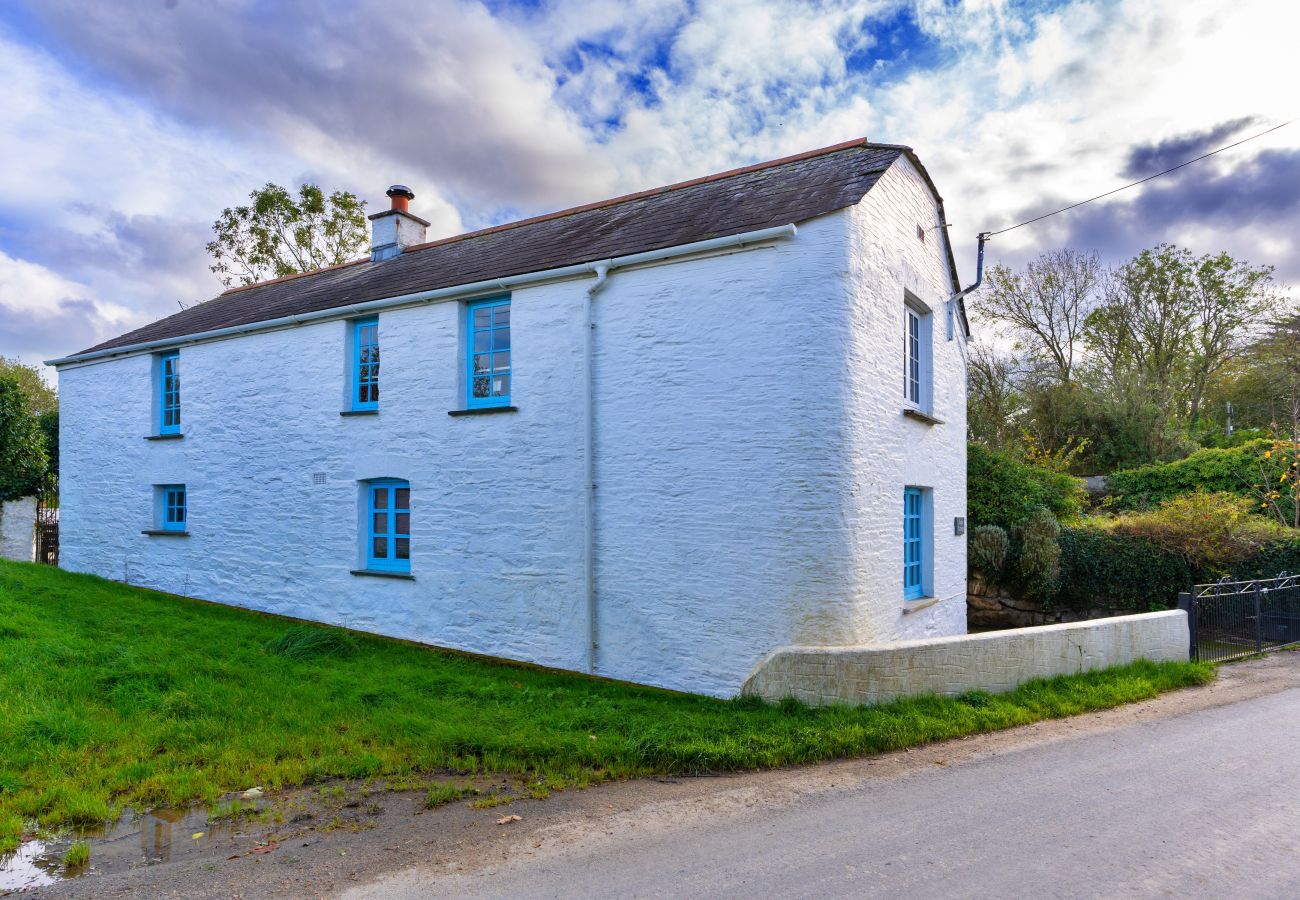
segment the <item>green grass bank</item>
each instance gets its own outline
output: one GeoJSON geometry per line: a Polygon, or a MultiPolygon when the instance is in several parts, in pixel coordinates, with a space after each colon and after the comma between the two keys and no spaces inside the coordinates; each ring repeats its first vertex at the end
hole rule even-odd
{"type": "Polygon", "coordinates": [[[0,562],[0,852],[13,848],[33,822],[45,828],[106,822],[126,806],[140,808],[214,802],[221,794],[257,785],[270,789],[338,778],[433,778],[438,775],[500,773],[539,778],[554,788],[636,776],[774,767],[862,755],[1120,705],[1213,678],[1205,664],[1146,664],[1026,684],[1012,694],[906,700],[881,707],[811,709],[790,702],[771,706],[752,699],[716,700],[473,658],[324,627],[319,628],[38,566],[0,562]]]}

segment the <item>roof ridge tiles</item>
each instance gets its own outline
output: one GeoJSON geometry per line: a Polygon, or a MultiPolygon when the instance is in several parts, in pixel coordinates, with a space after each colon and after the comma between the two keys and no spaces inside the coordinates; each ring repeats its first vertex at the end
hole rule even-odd
{"type": "MultiPolygon", "coordinates": [[[[402,252],[412,253],[546,221],[555,220],[580,213],[614,206],[702,184],[716,181],[849,149],[859,146],[886,149],[911,150],[903,145],[876,144],[863,137],[816,149],[664,185],[505,223],[409,246],[402,252]]],[[[226,289],[221,296],[317,274],[339,268],[360,264],[369,261],[364,258],[226,289]]]]}

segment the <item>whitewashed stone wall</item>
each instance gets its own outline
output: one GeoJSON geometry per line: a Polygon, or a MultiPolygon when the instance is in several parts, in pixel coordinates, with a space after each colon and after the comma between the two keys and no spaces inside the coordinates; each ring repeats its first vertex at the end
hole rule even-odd
{"type": "MultiPolygon", "coordinates": [[[[595,370],[599,675],[728,696],[770,648],[788,643],[850,643],[913,632],[950,633],[964,630],[964,540],[950,540],[952,511],[964,508],[964,375],[957,346],[935,322],[936,414],[948,424],[928,427],[901,418],[902,288],[939,307],[949,292],[941,241],[918,242],[914,230],[937,216],[927,188],[901,159],[867,198],[873,205],[801,223],[797,238],[753,249],[614,272],[596,301],[595,370]],[[957,597],[905,616],[900,576],[902,485],[933,484],[937,504],[936,585],[957,597]]],[[[61,370],[61,559],[65,567],[184,594],[456,648],[572,669],[587,668],[583,551],[583,300],[590,278],[515,290],[512,300],[515,413],[449,418],[463,391],[462,303],[448,302],[381,313],[382,390],[379,416],[343,417],[345,323],[333,321],[181,349],[184,440],[151,442],[151,361],[147,354],[61,370]],[[414,581],[357,577],[360,479],[402,477],[412,484],[414,581]],[[149,537],[152,484],[189,486],[189,538],[149,537]]]]}
{"type": "Polygon", "coordinates": [[[1078,673],[1131,663],[1143,658],[1155,661],[1187,661],[1190,652],[1186,613],[1180,609],[1074,623],[1041,626],[952,637],[904,641],[873,647],[785,647],[774,651],[758,665],[744,684],[743,693],[777,701],[789,696],[811,705],[882,703],[902,697],[931,694],[950,697],[974,690],[1004,693],[1031,679],[1078,673]]]}
{"type": "Polygon", "coordinates": [[[966,633],[966,536],[956,534],[955,519],[966,517],[966,373],[961,323],[949,319],[948,299],[952,294],[940,208],[917,169],[901,157],[849,216],[849,281],[851,304],[847,354],[849,363],[841,419],[845,433],[844,459],[853,464],[843,491],[844,515],[849,524],[857,590],[853,629],[828,635],[808,628],[796,642],[811,644],[857,644],[966,633]],[[929,490],[934,558],[930,595],[936,602],[903,603],[901,530],[902,486],[920,487],[929,490]],[[930,413],[943,424],[928,424],[903,416],[902,357],[905,293],[930,310],[933,360],[930,413]]]}
{"type": "Polygon", "coordinates": [[[37,497],[26,497],[0,503],[0,558],[18,561],[31,562],[35,560],[35,524],[37,505],[37,497]]]}

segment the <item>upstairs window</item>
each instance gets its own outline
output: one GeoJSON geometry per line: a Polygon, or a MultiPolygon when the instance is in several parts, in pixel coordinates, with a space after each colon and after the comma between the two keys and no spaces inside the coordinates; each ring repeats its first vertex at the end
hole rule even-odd
{"type": "Polygon", "coordinates": [[[917,487],[906,487],[904,491],[903,530],[903,577],[904,599],[910,600],[919,599],[925,595],[926,534],[928,530],[925,526],[925,500],[922,489],[917,487]]]}
{"type": "Polygon", "coordinates": [[[371,570],[405,573],[410,572],[410,482],[393,479],[381,479],[365,483],[368,500],[366,567],[371,570]]]}
{"type": "Polygon", "coordinates": [[[352,370],[351,409],[356,410],[377,410],[379,403],[379,382],[380,360],[378,321],[377,317],[355,320],[352,324],[352,370]]]}
{"type": "Polygon", "coordinates": [[[159,489],[159,529],[166,531],[183,532],[187,530],[187,494],[185,485],[161,485],[159,489]]]}
{"type": "Polygon", "coordinates": [[[471,408],[491,406],[509,406],[511,402],[511,358],[510,299],[499,299],[470,304],[467,309],[468,319],[467,329],[469,344],[467,356],[469,361],[467,406],[471,408]]]}
{"type": "Polygon", "coordinates": [[[181,421],[179,351],[170,351],[158,355],[158,386],[159,434],[176,434],[180,432],[181,421]]]}
{"type": "Polygon", "coordinates": [[[922,411],[928,411],[930,404],[930,339],[931,317],[927,310],[909,302],[904,305],[903,362],[903,391],[905,404],[922,411]]]}

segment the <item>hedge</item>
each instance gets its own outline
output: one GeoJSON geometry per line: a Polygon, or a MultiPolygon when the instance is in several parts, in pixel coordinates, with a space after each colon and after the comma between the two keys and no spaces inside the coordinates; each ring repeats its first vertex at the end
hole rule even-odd
{"type": "Polygon", "coordinates": [[[1273,445],[1268,439],[1251,441],[1240,446],[1223,449],[1201,449],[1180,460],[1116,472],[1108,477],[1108,488],[1113,496],[1112,504],[1118,509],[1136,509],[1150,507],[1178,495],[1198,490],[1213,492],[1221,491],[1252,497],[1255,486],[1260,480],[1260,462],[1263,452],[1273,445]]]}
{"type": "MultiPolygon", "coordinates": [[[[1166,609],[1176,607],[1178,593],[1191,590],[1194,584],[1217,580],[1214,572],[1192,570],[1180,555],[1160,547],[1144,538],[1118,533],[1092,525],[1067,526],[1061,528],[1060,576],[1056,593],[1045,602],[1046,607],[1067,610],[1107,609],[1121,611],[1166,609]]],[[[1273,577],[1283,572],[1300,575],[1300,536],[1267,543],[1247,560],[1233,566],[1231,576],[1235,580],[1273,577]]],[[[1020,595],[1021,585],[1012,587],[1020,595]]]]}
{"type": "Polygon", "coordinates": [[[1084,493],[1079,480],[1067,474],[1051,471],[1030,465],[1012,456],[973,443],[968,445],[968,492],[967,497],[968,517],[973,525],[997,525],[1009,531],[1027,522],[1037,508],[1046,507],[1060,520],[1076,519],[1082,510],[1084,493]]]}
{"type": "Polygon", "coordinates": [[[1119,534],[1094,526],[1063,526],[1060,537],[1061,551],[1061,571],[1057,594],[1048,602],[1052,607],[1066,609],[1158,610],[1175,606],[1178,592],[1190,590],[1195,580],[1194,573],[1179,555],[1161,548],[1145,538],[1119,534]]]}

